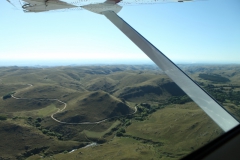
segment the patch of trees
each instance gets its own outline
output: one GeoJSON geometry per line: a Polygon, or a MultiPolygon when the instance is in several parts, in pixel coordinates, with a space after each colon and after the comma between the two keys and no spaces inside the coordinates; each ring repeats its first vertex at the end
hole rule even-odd
{"type": "Polygon", "coordinates": [[[3,96],[3,100],[10,98],[11,98],[11,94],[8,94],[3,96]]]}
{"type": "Polygon", "coordinates": [[[182,96],[173,96],[168,99],[168,102],[174,104],[184,104],[188,102],[189,102],[193,101],[186,95],[182,96]]]}
{"type": "Polygon", "coordinates": [[[138,111],[134,118],[135,120],[142,121],[146,119],[148,115],[156,111],[156,110],[161,108],[161,106],[151,105],[147,103],[141,103],[141,104],[137,106],[138,111]]]}
{"type": "Polygon", "coordinates": [[[124,128],[120,128],[116,134],[116,136],[121,137],[119,136],[124,136],[122,135],[126,132],[124,128]]]}
{"type": "Polygon", "coordinates": [[[5,115],[0,115],[0,120],[7,120],[7,116],[5,115]]]}
{"type": "Polygon", "coordinates": [[[199,77],[205,80],[207,80],[215,82],[229,82],[230,80],[228,78],[224,77],[220,76],[222,75],[214,74],[207,74],[201,73],[203,74],[199,74],[199,77]]]}
{"type": "MultiPolygon", "coordinates": [[[[105,134],[104,137],[111,135],[115,132],[118,131],[118,130],[120,126],[120,124],[118,124],[118,125],[112,128],[111,131],[105,134]]],[[[121,125],[124,125],[125,119],[121,118],[117,119],[120,120],[122,122],[124,123],[121,125]]]]}
{"type": "Polygon", "coordinates": [[[31,118],[33,117],[28,117],[27,122],[28,120],[28,123],[37,128],[41,131],[42,131],[42,133],[48,136],[51,136],[56,137],[60,140],[63,140],[63,135],[59,133],[54,132],[45,128],[42,128],[41,123],[43,119],[39,117],[38,117],[35,119],[31,118]]]}
{"type": "Polygon", "coordinates": [[[131,121],[129,120],[124,124],[127,126],[131,125],[131,121]]]}
{"type": "Polygon", "coordinates": [[[127,126],[126,127],[130,125],[131,125],[131,121],[130,118],[131,120],[133,116],[132,115],[128,115],[130,116],[118,118],[118,120],[122,122],[123,126],[127,126]]]}
{"type": "MultiPolygon", "coordinates": [[[[102,144],[106,142],[107,142],[107,140],[103,138],[92,139],[91,137],[91,140],[97,143],[98,144],[102,144]]],[[[89,137],[87,138],[90,139],[89,137]]]]}
{"type": "Polygon", "coordinates": [[[216,89],[210,86],[211,87],[206,87],[205,89],[217,100],[222,103],[226,102],[226,100],[232,101],[230,102],[236,105],[240,105],[240,98],[239,100],[240,95],[240,91],[235,91],[231,90],[228,92],[227,92],[222,89],[216,89]]]}
{"type": "Polygon", "coordinates": [[[41,127],[41,124],[40,124],[42,120],[43,119],[39,117],[35,119],[35,122],[34,119],[32,117],[28,117],[27,120],[27,122],[33,126],[38,127],[36,128],[41,127]]]}
{"type": "MultiPolygon", "coordinates": [[[[34,148],[30,150],[27,150],[23,155],[24,157],[28,157],[32,155],[37,154],[44,151],[44,150],[48,148],[46,147],[42,147],[40,148],[34,148]]],[[[28,146],[25,146],[25,148],[26,150],[26,147],[29,148],[28,146]]]]}
{"type": "Polygon", "coordinates": [[[2,99],[5,100],[12,97],[10,96],[16,92],[12,92],[10,93],[9,93],[3,96],[2,99]]]}
{"type": "Polygon", "coordinates": [[[165,144],[162,142],[156,142],[149,139],[147,139],[143,138],[130,135],[124,135],[124,137],[128,137],[136,140],[146,144],[146,143],[151,144],[157,146],[162,146],[165,144]]]}
{"type": "Polygon", "coordinates": [[[147,119],[148,115],[154,112],[158,109],[164,108],[165,107],[161,105],[155,106],[157,105],[151,105],[147,103],[142,103],[139,105],[136,104],[137,110],[138,110],[136,114],[118,118],[119,121],[121,121],[121,128],[118,127],[120,127],[119,125],[111,129],[111,131],[105,134],[104,137],[110,135],[111,135],[115,132],[117,137],[125,136],[124,133],[126,132],[125,129],[127,126],[131,125],[131,119],[134,118],[136,120],[142,121],[146,119],[147,119]]]}
{"type": "Polygon", "coordinates": [[[52,130],[44,129],[40,128],[40,130],[41,130],[43,134],[50,136],[57,137],[59,141],[60,140],[63,140],[63,135],[62,134],[51,131],[52,130]]]}
{"type": "Polygon", "coordinates": [[[116,127],[115,127],[110,130],[113,132],[117,130],[119,129],[116,127]]]}

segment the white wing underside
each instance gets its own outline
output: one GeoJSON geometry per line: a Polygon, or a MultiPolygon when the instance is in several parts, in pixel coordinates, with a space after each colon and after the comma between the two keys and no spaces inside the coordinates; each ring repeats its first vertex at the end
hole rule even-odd
{"type": "Polygon", "coordinates": [[[76,6],[62,1],[54,0],[47,0],[49,1],[43,0],[25,0],[23,1],[27,3],[21,7],[27,12],[41,12],[55,10],[73,8],[78,7],[76,6]]]}
{"type": "Polygon", "coordinates": [[[21,6],[25,12],[42,12],[58,10],[67,9],[72,10],[70,9],[79,8],[83,8],[93,12],[98,13],[108,10],[111,10],[117,13],[121,10],[122,6],[127,6],[145,4],[165,3],[174,2],[193,1],[191,0],[106,0],[61,0],[63,1],[57,0],[20,0],[25,4],[21,6]]]}

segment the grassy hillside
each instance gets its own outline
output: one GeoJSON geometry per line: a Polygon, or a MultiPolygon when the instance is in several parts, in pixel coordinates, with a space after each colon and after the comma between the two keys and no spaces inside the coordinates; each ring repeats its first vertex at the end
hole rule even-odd
{"type": "Polygon", "coordinates": [[[23,159],[34,154],[39,154],[39,153],[47,155],[55,153],[66,150],[70,148],[75,148],[81,146],[81,143],[72,141],[64,142],[66,141],[60,141],[53,137],[45,136],[42,132],[35,128],[30,126],[19,124],[19,122],[16,123],[11,121],[0,122],[0,131],[2,139],[0,145],[0,154],[1,159],[23,159]]]}
{"type": "MultiPolygon", "coordinates": [[[[182,90],[155,66],[147,65],[119,65],[107,66],[86,66],[41,68],[23,67],[0,67],[0,136],[4,137],[0,145],[0,159],[38,159],[42,157],[49,159],[169,159],[178,159],[212,140],[224,132],[187,97],[182,90]],[[50,117],[54,113],[57,120],[70,123],[93,122],[108,118],[112,118],[100,124],[74,125],[61,124],[50,117]],[[97,142],[98,146],[86,148],[80,147],[93,142],[97,142]],[[67,104],[63,112],[56,113],[59,109],[63,109],[65,104],[51,99],[57,99],[67,104]],[[22,99],[15,99],[10,96],[4,97],[11,94],[22,99]],[[134,112],[136,106],[138,110],[135,115],[127,115],[134,112]],[[67,153],[73,149],[78,149],[72,153],[67,153]]],[[[240,93],[240,66],[234,65],[213,66],[181,65],[179,66],[206,90],[216,98],[233,115],[240,119],[240,103],[239,99],[240,93]]]]}
{"type": "Polygon", "coordinates": [[[133,109],[130,109],[126,103],[124,103],[119,99],[103,91],[98,91],[94,92],[89,92],[84,94],[80,94],[80,96],[73,100],[69,101],[69,107],[64,111],[54,116],[58,119],[62,121],[72,123],[87,122],[92,122],[99,121],[104,119],[113,117],[118,116],[125,115],[129,114],[133,112],[133,109]]]}
{"type": "Polygon", "coordinates": [[[71,153],[54,155],[54,156],[50,158],[61,159],[130,159],[178,159],[207,143],[223,133],[223,131],[202,111],[193,103],[188,103],[184,105],[173,105],[165,106],[165,108],[157,111],[148,117],[148,119],[141,121],[132,120],[132,124],[126,127],[125,128],[125,133],[120,137],[116,137],[107,143],[102,144],[94,147],[84,148],[79,149],[71,153]]]}

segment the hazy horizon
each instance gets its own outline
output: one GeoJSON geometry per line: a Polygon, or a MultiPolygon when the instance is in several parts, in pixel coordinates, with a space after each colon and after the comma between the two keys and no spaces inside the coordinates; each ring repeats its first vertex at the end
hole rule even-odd
{"type": "MultiPolygon", "coordinates": [[[[155,65],[155,63],[150,60],[124,60],[108,59],[96,60],[90,59],[86,59],[84,60],[17,60],[12,60],[8,61],[0,60],[0,67],[22,66],[47,66],[51,67],[58,66],[72,66],[91,65],[155,65]]],[[[175,64],[192,64],[201,65],[199,64],[214,65],[218,64],[221,65],[228,65],[226,64],[233,65],[240,65],[240,62],[234,62],[212,61],[174,61],[175,64]]]]}

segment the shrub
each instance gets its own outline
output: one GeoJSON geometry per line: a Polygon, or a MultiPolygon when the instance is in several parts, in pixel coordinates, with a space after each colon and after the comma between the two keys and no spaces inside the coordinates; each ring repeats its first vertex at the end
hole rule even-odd
{"type": "Polygon", "coordinates": [[[18,118],[16,115],[15,117],[11,118],[14,120],[18,118]]]}
{"type": "Polygon", "coordinates": [[[143,108],[141,107],[139,107],[137,108],[138,112],[142,112],[143,110],[143,108]]]}
{"type": "Polygon", "coordinates": [[[41,122],[42,120],[42,119],[38,117],[36,120],[36,121],[41,122]]]}
{"type": "Polygon", "coordinates": [[[2,97],[3,99],[4,100],[12,97],[10,96],[16,92],[11,92],[7,94],[2,97]]]}
{"type": "Polygon", "coordinates": [[[132,125],[131,124],[131,122],[129,120],[127,123],[126,121],[126,126],[132,125]]]}
{"type": "Polygon", "coordinates": [[[35,124],[36,127],[40,127],[41,125],[38,123],[35,124]]]}
{"type": "Polygon", "coordinates": [[[47,134],[48,132],[48,130],[46,129],[42,129],[42,133],[44,134],[47,134]]]}
{"type": "Polygon", "coordinates": [[[119,131],[119,132],[124,133],[126,132],[124,128],[120,128],[119,131]]]}
{"type": "Polygon", "coordinates": [[[53,132],[48,132],[47,135],[50,136],[55,136],[57,135],[53,132]]]}
{"type": "Polygon", "coordinates": [[[123,136],[123,133],[122,132],[118,132],[117,131],[116,136],[121,137],[119,136],[123,136]]]}
{"type": "Polygon", "coordinates": [[[62,134],[56,133],[56,135],[58,139],[59,140],[63,140],[63,138],[62,134]]]}
{"type": "Polygon", "coordinates": [[[97,141],[98,144],[101,144],[106,142],[106,139],[102,138],[99,138],[97,141]]]}
{"type": "Polygon", "coordinates": [[[116,131],[118,129],[115,127],[110,130],[112,131],[116,131]]]}
{"type": "Polygon", "coordinates": [[[8,95],[5,95],[2,97],[4,101],[5,100],[9,98],[11,98],[11,94],[6,94],[8,95]]]}
{"type": "Polygon", "coordinates": [[[0,120],[7,120],[7,117],[4,115],[0,115],[0,120]]]}
{"type": "Polygon", "coordinates": [[[135,117],[135,120],[143,121],[144,120],[143,117],[135,117]]]}

